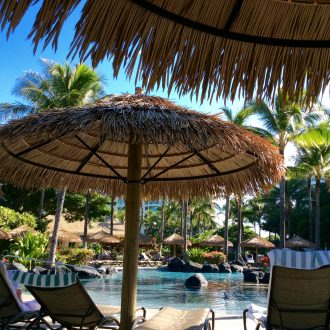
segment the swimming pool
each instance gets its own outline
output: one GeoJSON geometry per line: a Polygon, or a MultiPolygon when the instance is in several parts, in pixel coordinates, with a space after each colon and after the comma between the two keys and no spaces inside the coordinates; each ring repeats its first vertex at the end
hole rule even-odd
{"type": "MultiPolygon", "coordinates": [[[[211,307],[217,312],[224,314],[232,314],[241,315],[244,308],[251,303],[267,306],[267,286],[243,283],[243,275],[238,273],[229,274],[211,273],[203,274],[208,281],[208,287],[200,290],[190,290],[185,288],[184,281],[194,273],[171,272],[156,270],[139,270],[138,275],[138,292],[137,294],[138,306],[144,306],[148,308],[156,308],[167,305],[180,308],[205,307],[211,307]]],[[[95,302],[101,304],[120,305],[121,284],[122,278],[122,272],[119,272],[112,277],[95,280],[84,281],[83,284],[95,302]]]]}

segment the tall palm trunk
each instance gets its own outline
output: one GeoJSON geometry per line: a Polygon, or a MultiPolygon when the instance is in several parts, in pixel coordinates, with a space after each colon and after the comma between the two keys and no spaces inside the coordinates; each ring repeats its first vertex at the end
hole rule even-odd
{"type": "Polygon", "coordinates": [[[88,232],[89,218],[90,200],[90,190],[89,188],[86,194],[86,198],[84,214],[84,235],[83,233],[84,238],[83,247],[86,248],[87,248],[87,238],[88,232]]]}
{"type": "Polygon", "coordinates": [[[165,220],[165,211],[164,213],[165,207],[165,200],[162,201],[161,214],[161,222],[160,235],[159,252],[160,256],[162,253],[162,242],[164,238],[164,234],[165,220]]]}
{"type": "Polygon", "coordinates": [[[111,198],[111,206],[110,221],[110,235],[113,235],[114,219],[114,205],[115,197],[114,194],[111,198]]]}
{"type": "Polygon", "coordinates": [[[239,196],[240,197],[236,197],[237,207],[238,211],[237,218],[237,243],[236,258],[239,259],[242,253],[240,244],[242,241],[242,220],[241,201],[241,197],[239,196]]]}
{"type": "Polygon", "coordinates": [[[286,182],[284,178],[283,178],[280,183],[280,249],[285,248],[286,231],[285,207],[285,188],[286,182]]]}
{"type": "Polygon", "coordinates": [[[225,214],[224,231],[224,253],[227,257],[228,255],[228,224],[229,220],[230,206],[230,195],[227,195],[226,197],[225,214]]]}
{"type": "Polygon", "coordinates": [[[66,188],[62,190],[57,191],[57,196],[56,211],[54,225],[51,241],[49,256],[49,260],[51,266],[55,264],[55,260],[56,252],[58,241],[58,235],[60,222],[63,210],[64,200],[65,200],[66,188]]]}
{"type": "Polygon", "coordinates": [[[312,196],[312,187],[311,183],[312,177],[310,174],[307,178],[308,197],[308,205],[309,205],[308,209],[309,227],[309,237],[310,241],[315,241],[313,235],[313,215],[312,196]]]}
{"type": "Polygon", "coordinates": [[[41,190],[40,199],[38,213],[38,220],[41,221],[43,216],[44,206],[45,192],[45,188],[44,188],[41,190]]]}
{"type": "Polygon", "coordinates": [[[315,243],[316,249],[319,249],[320,247],[320,178],[321,180],[320,176],[316,176],[315,189],[315,243]]]}
{"type": "Polygon", "coordinates": [[[186,201],[184,202],[183,203],[183,212],[184,216],[183,227],[183,236],[184,240],[183,247],[183,260],[186,261],[187,261],[187,230],[188,212],[188,202],[186,201]]]}
{"type": "Polygon", "coordinates": [[[184,206],[185,208],[184,203],[186,202],[182,201],[181,202],[181,213],[180,222],[181,220],[180,225],[180,235],[183,237],[184,234],[183,233],[184,229],[183,231],[184,221],[184,206]]]}

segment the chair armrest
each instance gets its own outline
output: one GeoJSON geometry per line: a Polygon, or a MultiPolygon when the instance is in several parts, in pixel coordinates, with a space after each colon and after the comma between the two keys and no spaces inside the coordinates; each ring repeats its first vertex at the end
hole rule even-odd
{"type": "Polygon", "coordinates": [[[145,317],[141,316],[137,316],[139,317],[136,317],[132,323],[131,328],[131,330],[135,329],[138,325],[138,323],[142,321],[142,323],[146,321],[145,317]]]}
{"type": "Polygon", "coordinates": [[[146,317],[146,309],[144,307],[140,307],[136,309],[137,313],[138,311],[142,311],[142,315],[145,319],[146,317]]]}
{"type": "Polygon", "coordinates": [[[243,320],[244,330],[247,330],[246,321],[247,316],[247,312],[250,310],[246,309],[243,311],[243,320]]]}
{"type": "Polygon", "coordinates": [[[209,315],[211,314],[211,325],[212,325],[211,329],[214,330],[215,328],[215,312],[211,309],[210,309],[205,320],[204,325],[204,330],[208,330],[209,320],[210,322],[209,318],[210,319],[209,315]]]}

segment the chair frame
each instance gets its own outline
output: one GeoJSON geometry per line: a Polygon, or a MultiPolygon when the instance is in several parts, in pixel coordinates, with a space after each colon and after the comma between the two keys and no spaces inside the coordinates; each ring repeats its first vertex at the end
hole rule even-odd
{"type": "MultiPolygon", "coordinates": [[[[200,330],[206,330],[210,329],[213,330],[215,329],[215,312],[211,309],[209,309],[209,311],[205,319],[203,326],[200,327],[200,330]],[[210,319],[209,315],[211,315],[211,328],[209,328],[210,323],[210,319]]],[[[137,317],[136,317],[132,324],[131,329],[131,330],[138,329],[138,326],[142,324],[147,321],[145,317],[146,316],[139,316],[137,317]]],[[[163,308],[165,307],[163,307],[159,309],[159,313],[163,308]]],[[[154,317],[155,317],[158,315],[156,314],[154,317]]]]}
{"type": "MultiPolygon", "coordinates": [[[[327,309],[318,309],[320,310],[312,309],[301,309],[297,310],[292,308],[279,308],[279,307],[274,300],[273,296],[273,292],[271,282],[270,284],[270,288],[269,301],[268,305],[270,306],[279,313],[280,325],[280,330],[297,330],[297,328],[290,328],[286,327],[283,321],[283,317],[282,317],[284,313],[290,313],[303,314],[305,313],[326,314],[326,319],[324,325],[318,325],[317,327],[300,329],[301,330],[309,330],[318,329],[321,327],[327,330],[329,329],[330,319],[330,296],[327,309]]],[[[267,324],[263,323],[265,322],[258,321],[255,330],[259,330],[262,325],[267,330],[278,329],[278,325],[269,324],[267,315],[267,324]]],[[[248,309],[243,310],[243,320],[244,330],[247,330],[247,323],[246,325],[248,309]]],[[[277,268],[283,268],[280,266],[273,266],[273,274],[272,276],[276,275],[277,268]]],[[[324,266],[320,268],[325,268],[330,267],[330,266],[324,266]]],[[[268,307],[268,311],[269,311],[269,307],[268,307]]]]}

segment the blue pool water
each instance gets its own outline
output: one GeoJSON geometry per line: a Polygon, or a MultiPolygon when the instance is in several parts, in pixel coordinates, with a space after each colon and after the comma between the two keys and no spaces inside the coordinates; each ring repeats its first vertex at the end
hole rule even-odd
{"type": "MultiPolygon", "coordinates": [[[[171,272],[156,270],[139,270],[138,275],[138,290],[137,297],[139,306],[144,306],[148,308],[156,308],[167,305],[180,308],[203,307],[211,307],[217,312],[225,314],[241,314],[244,308],[251,303],[267,306],[267,286],[263,285],[249,284],[243,283],[243,274],[222,274],[218,273],[208,274],[203,274],[208,281],[208,287],[200,290],[190,290],[185,288],[184,283],[186,279],[192,275],[192,273],[171,272]]],[[[84,285],[87,290],[95,302],[101,304],[120,305],[121,284],[122,278],[122,272],[118,272],[115,276],[98,280],[85,281],[84,285]]]]}

